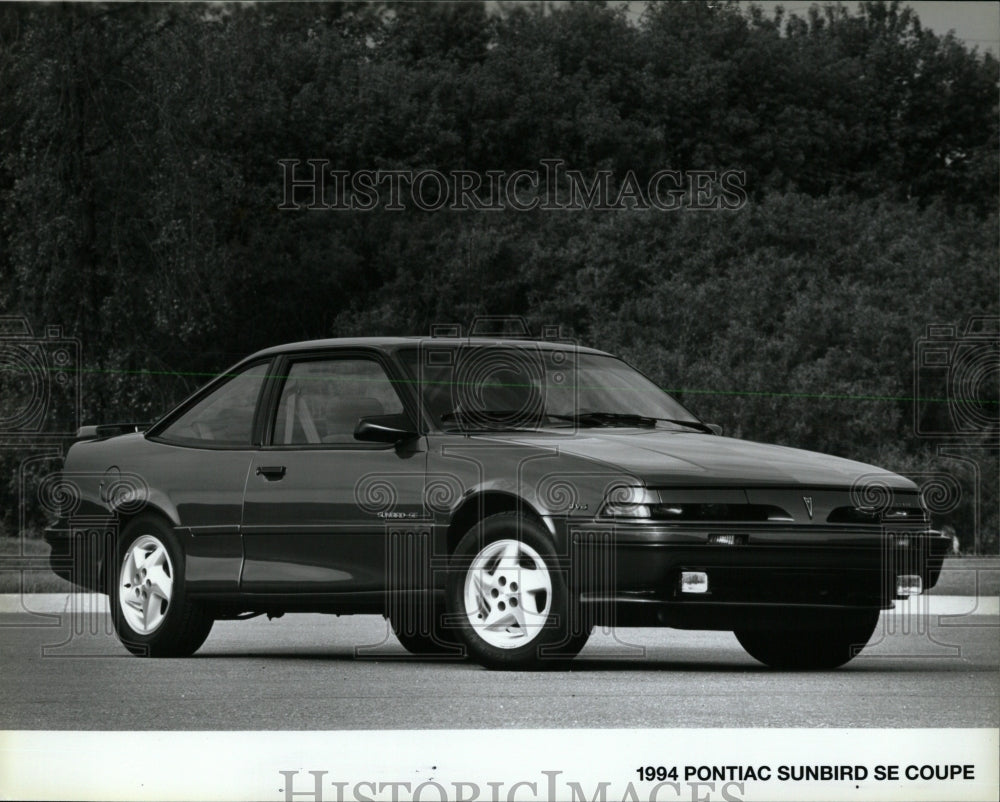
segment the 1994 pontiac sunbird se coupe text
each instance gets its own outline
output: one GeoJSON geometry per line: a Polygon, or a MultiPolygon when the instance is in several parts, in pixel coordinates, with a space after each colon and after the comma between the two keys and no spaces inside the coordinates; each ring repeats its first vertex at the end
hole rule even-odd
{"type": "Polygon", "coordinates": [[[723,437],[625,362],[601,351],[553,342],[484,339],[359,338],[303,342],[264,350],[241,361],[149,427],[127,425],[83,427],[60,474],[62,512],[47,531],[55,573],[110,596],[114,627],[124,646],[136,655],[183,656],[198,650],[216,620],[290,612],[385,614],[402,644],[412,653],[470,656],[493,669],[559,665],[579,652],[595,626],[660,626],[733,631],[750,655],[775,668],[831,668],[849,661],[872,636],[881,610],[936,583],[949,540],[932,530],[913,482],[872,466],[811,452],[723,437]]]}

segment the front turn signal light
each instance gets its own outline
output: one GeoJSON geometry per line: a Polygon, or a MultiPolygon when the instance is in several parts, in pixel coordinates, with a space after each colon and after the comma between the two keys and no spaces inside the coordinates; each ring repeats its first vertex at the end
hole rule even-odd
{"type": "Polygon", "coordinates": [[[709,586],[707,573],[694,571],[685,571],[681,572],[680,587],[682,593],[695,594],[703,594],[708,592],[709,586]]]}

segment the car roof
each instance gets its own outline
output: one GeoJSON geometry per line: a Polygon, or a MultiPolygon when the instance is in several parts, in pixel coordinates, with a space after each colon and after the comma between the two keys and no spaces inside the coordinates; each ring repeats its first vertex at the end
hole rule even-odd
{"type": "Polygon", "coordinates": [[[396,336],[392,337],[364,337],[323,339],[303,341],[273,346],[254,353],[249,358],[258,358],[291,352],[328,349],[333,348],[377,348],[395,351],[399,347],[420,345],[440,347],[477,347],[522,348],[526,346],[543,350],[570,350],[580,353],[610,355],[606,352],[569,342],[553,340],[534,340],[515,338],[463,337],[441,337],[396,336]]]}

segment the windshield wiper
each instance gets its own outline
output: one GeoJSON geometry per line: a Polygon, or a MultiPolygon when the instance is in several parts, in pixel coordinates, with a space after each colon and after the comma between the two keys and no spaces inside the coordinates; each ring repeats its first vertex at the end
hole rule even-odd
{"type": "Polygon", "coordinates": [[[696,421],[646,416],[635,413],[602,412],[595,411],[591,412],[581,412],[574,415],[567,415],[547,414],[551,418],[570,421],[578,425],[587,426],[624,426],[653,427],[658,421],[691,427],[707,433],[714,433],[712,429],[706,424],[696,421]]]}
{"type": "Polygon", "coordinates": [[[547,414],[548,417],[560,420],[566,420],[578,425],[589,426],[630,426],[653,427],[657,419],[635,413],[626,413],[592,411],[576,413],[572,415],[556,414],[547,414]]]}
{"type": "Polygon", "coordinates": [[[572,415],[545,413],[540,416],[531,416],[520,410],[493,410],[483,409],[461,410],[456,409],[439,415],[441,422],[457,421],[461,424],[474,423],[476,427],[492,429],[488,424],[495,422],[499,426],[514,430],[518,428],[538,428],[542,423],[541,418],[568,421],[578,426],[591,427],[634,427],[653,428],[660,421],[690,427],[706,433],[715,433],[707,424],[695,421],[647,416],[636,413],[597,411],[580,412],[572,415]],[[479,426],[485,422],[486,426],[479,426]]]}
{"type": "Polygon", "coordinates": [[[658,418],[655,420],[676,424],[694,428],[705,433],[716,434],[716,431],[712,429],[709,425],[698,421],[694,421],[666,418],[658,418]]]}

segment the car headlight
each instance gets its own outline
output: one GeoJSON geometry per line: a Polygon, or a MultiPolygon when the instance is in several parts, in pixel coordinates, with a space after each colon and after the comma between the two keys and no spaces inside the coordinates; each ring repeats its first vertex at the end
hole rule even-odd
{"type": "Polygon", "coordinates": [[[653,519],[654,508],[661,507],[656,493],[642,487],[622,486],[610,489],[597,516],[607,519],[653,519]]]}
{"type": "Polygon", "coordinates": [[[612,488],[607,495],[598,516],[607,519],[627,519],[634,520],[675,521],[714,519],[726,519],[728,505],[720,504],[688,503],[672,501],[662,502],[658,492],[641,487],[623,487],[612,488]]]}
{"type": "MultiPolygon", "coordinates": [[[[664,500],[660,492],[641,487],[624,486],[614,488],[607,494],[598,514],[598,518],[624,520],[645,520],[661,522],[680,522],[704,524],[715,523],[722,524],[768,522],[793,522],[794,518],[785,510],[775,505],[753,504],[731,500],[726,501],[682,500],[677,498],[664,500]]],[[[673,495],[682,496],[684,491],[676,491],[673,495]]]]}

